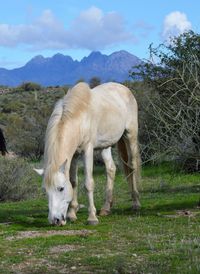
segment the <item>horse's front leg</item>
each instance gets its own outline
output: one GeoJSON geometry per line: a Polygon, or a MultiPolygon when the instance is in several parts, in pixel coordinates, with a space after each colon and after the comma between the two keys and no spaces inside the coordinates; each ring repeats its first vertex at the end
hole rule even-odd
{"type": "Polygon", "coordinates": [[[73,197],[67,214],[67,218],[71,221],[75,221],[77,218],[76,213],[78,210],[78,197],[77,199],[78,191],[78,178],[77,174],[78,168],[77,161],[78,163],[78,156],[76,155],[74,155],[71,162],[70,171],[70,181],[72,185],[73,189],[73,197]]]}
{"type": "Polygon", "coordinates": [[[94,189],[93,170],[93,145],[91,144],[89,144],[85,150],[84,153],[84,159],[85,177],[85,186],[87,191],[89,204],[88,210],[89,214],[88,220],[88,224],[94,225],[98,224],[98,220],[96,216],[96,209],[94,203],[94,199],[93,195],[94,189]]]}
{"type": "Polygon", "coordinates": [[[106,192],[106,198],[105,203],[100,212],[100,215],[103,216],[110,214],[112,204],[113,200],[113,185],[115,176],[116,168],[116,167],[113,160],[111,151],[111,147],[108,148],[103,150],[102,151],[102,157],[104,161],[106,168],[107,177],[106,192]]]}

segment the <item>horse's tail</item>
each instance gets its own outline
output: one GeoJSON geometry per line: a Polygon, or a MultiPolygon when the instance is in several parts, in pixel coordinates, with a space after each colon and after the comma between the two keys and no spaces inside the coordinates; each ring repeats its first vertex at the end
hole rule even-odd
{"type": "MultiPolygon", "coordinates": [[[[122,162],[125,175],[127,179],[128,179],[130,175],[131,175],[133,171],[130,167],[128,163],[128,153],[126,144],[124,138],[122,137],[118,142],[117,144],[120,157],[121,162],[122,162]]],[[[141,177],[141,159],[140,157],[139,146],[137,142],[136,156],[135,154],[136,160],[136,169],[134,170],[136,177],[137,182],[139,182],[141,177]]]]}

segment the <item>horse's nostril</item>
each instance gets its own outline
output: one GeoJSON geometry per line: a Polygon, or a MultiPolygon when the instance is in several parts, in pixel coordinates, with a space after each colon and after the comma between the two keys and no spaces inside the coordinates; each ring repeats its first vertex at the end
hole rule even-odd
{"type": "Polygon", "coordinates": [[[60,223],[60,219],[58,218],[54,218],[54,224],[58,225],[60,223]]]}

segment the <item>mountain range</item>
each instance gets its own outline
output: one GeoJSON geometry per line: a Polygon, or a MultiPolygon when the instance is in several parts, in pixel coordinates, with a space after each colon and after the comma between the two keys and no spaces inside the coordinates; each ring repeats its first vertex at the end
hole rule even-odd
{"type": "Polygon", "coordinates": [[[122,82],[129,79],[129,72],[132,67],[141,63],[141,59],[126,51],[122,50],[108,55],[103,54],[97,51],[92,53],[88,56],[83,58],[81,61],[73,60],[70,56],[66,56],[59,53],[51,57],[46,58],[41,55],[36,56],[23,66],[22,67],[9,70],[4,68],[0,68],[0,85],[17,86],[24,82],[35,82],[40,84],[43,86],[52,86],[70,84],[70,85],[75,84],[78,80],[83,79],[87,82],[93,77],[97,77],[101,79],[101,82],[113,81],[122,82]]]}

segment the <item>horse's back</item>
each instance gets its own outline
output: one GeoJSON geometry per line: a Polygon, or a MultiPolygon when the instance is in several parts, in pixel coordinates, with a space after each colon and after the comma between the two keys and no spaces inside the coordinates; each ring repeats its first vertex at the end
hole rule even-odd
{"type": "Polygon", "coordinates": [[[131,97],[133,97],[134,98],[130,90],[125,86],[121,84],[113,82],[108,82],[110,83],[105,83],[98,86],[92,89],[92,93],[93,93],[97,94],[95,95],[101,97],[106,97],[119,98],[124,101],[127,102],[129,102],[131,97]]]}
{"type": "Polygon", "coordinates": [[[96,110],[100,111],[99,112],[98,114],[102,113],[104,116],[108,110],[108,115],[113,112],[113,114],[118,114],[123,118],[127,119],[127,116],[137,116],[137,103],[131,91],[125,86],[121,84],[112,82],[110,82],[98,86],[91,90],[93,99],[92,103],[96,110]]]}

